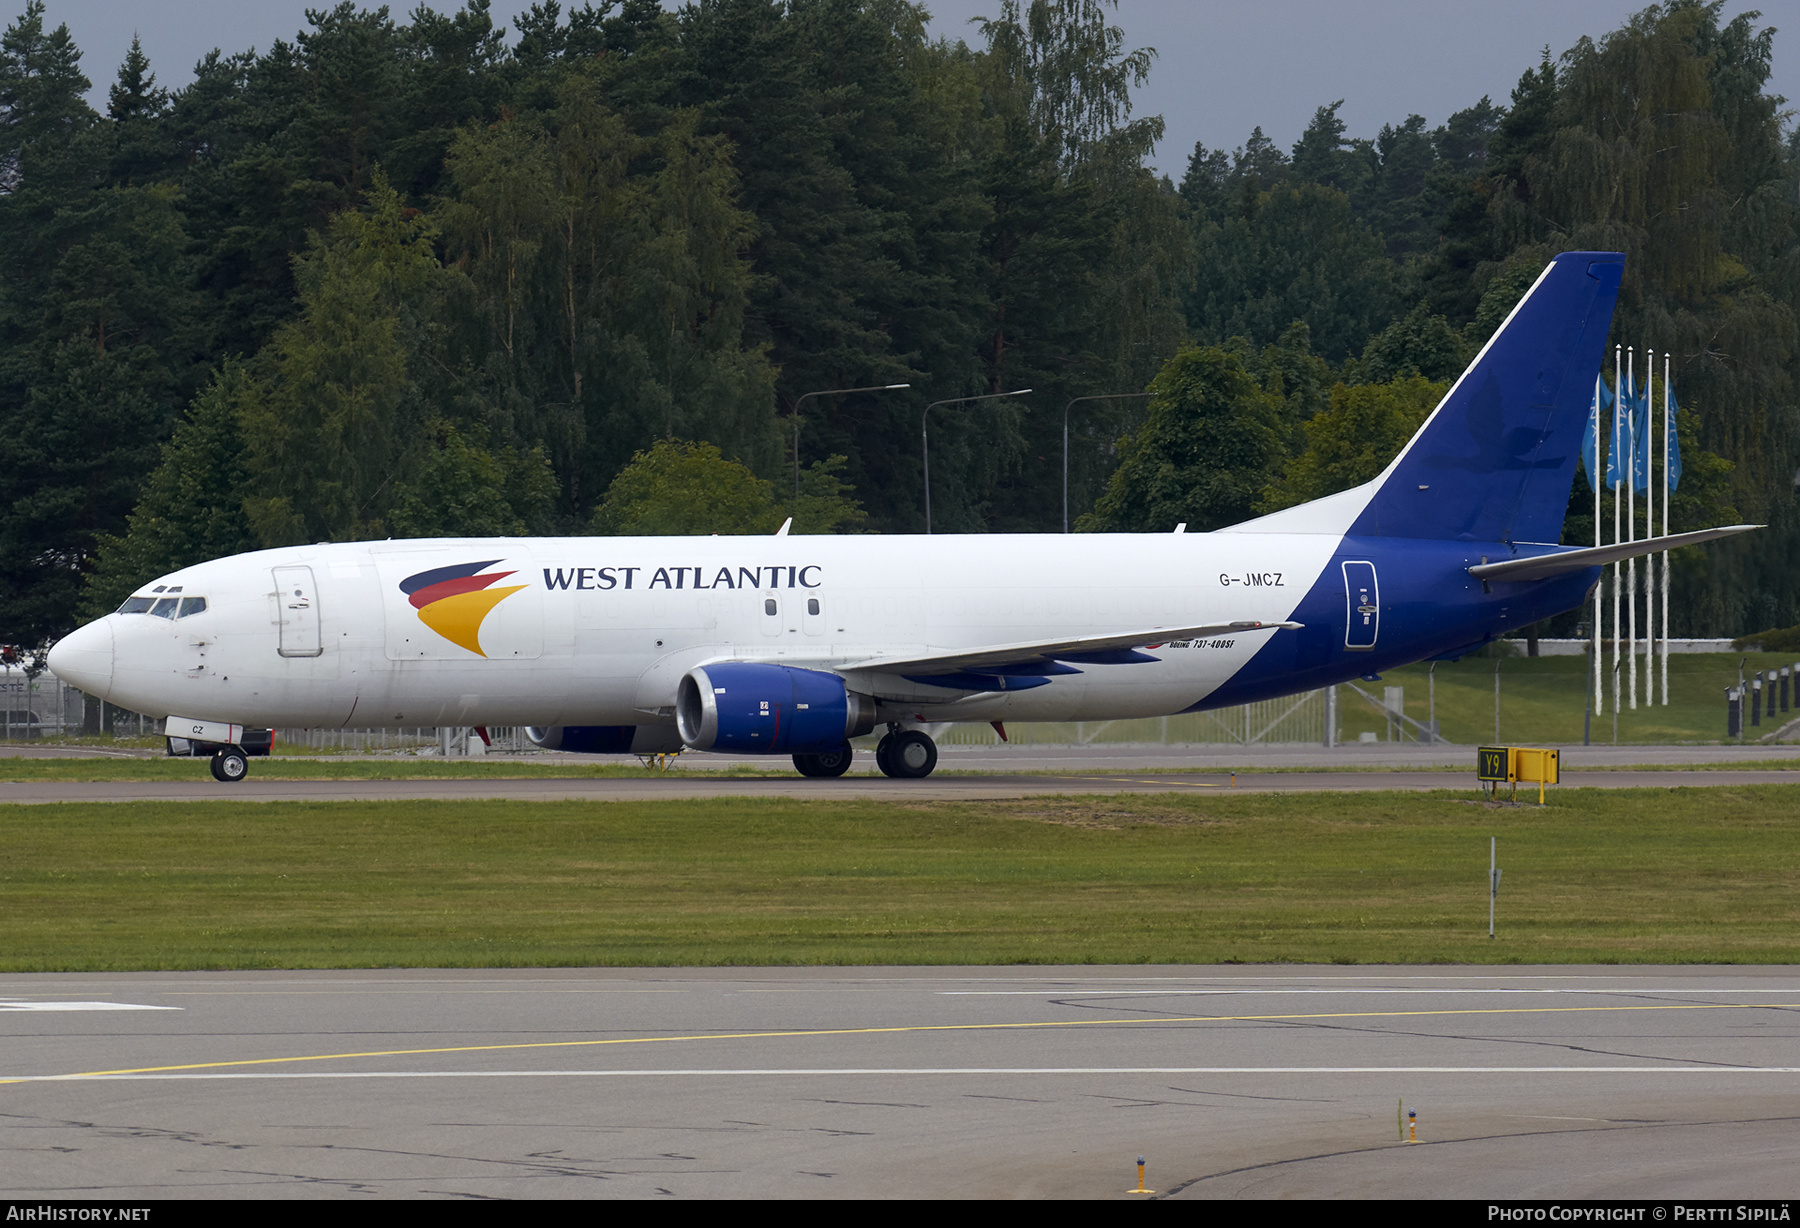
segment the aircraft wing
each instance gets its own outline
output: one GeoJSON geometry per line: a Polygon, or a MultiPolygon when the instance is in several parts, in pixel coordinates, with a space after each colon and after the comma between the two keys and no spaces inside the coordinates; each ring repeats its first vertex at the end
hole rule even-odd
{"type": "Polygon", "coordinates": [[[964,672],[1030,675],[1040,666],[1044,673],[1074,672],[1058,667],[1058,661],[1099,664],[1128,662],[1132,650],[1177,640],[1205,639],[1264,630],[1299,629],[1303,624],[1292,622],[1235,621],[1226,623],[1153,628],[1132,632],[1031,641],[911,656],[873,657],[836,665],[838,670],[864,670],[918,676],[931,676],[964,672]]]}

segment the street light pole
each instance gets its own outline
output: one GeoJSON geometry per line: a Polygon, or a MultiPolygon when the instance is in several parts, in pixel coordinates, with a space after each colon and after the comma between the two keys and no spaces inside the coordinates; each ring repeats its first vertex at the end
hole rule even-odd
{"type": "Polygon", "coordinates": [[[931,534],[931,515],[928,436],[927,426],[930,409],[943,405],[958,404],[1024,395],[1032,391],[1028,388],[1001,393],[942,400],[927,405],[922,415],[921,428],[926,524],[927,535],[931,534]]]}
{"type": "Polygon", "coordinates": [[[1153,394],[1147,392],[1127,394],[1105,394],[1073,398],[1065,406],[1063,421],[1063,457],[1062,476],[1063,498],[1062,503],[1063,531],[1066,535],[1069,531],[1068,490],[1069,452],[1069,415],[1073,405],[1079,402],[1108,399],[1127,399],[1148,397],[1153,394]]]}
{"type": "Polygon", "coordinates": [[[799,446],[800,424],[800,406],[807,399],[812,397],[884,390],[905,389],[910,387],[910,383],[898,383],[889,385],[827,390],[805,393],[795,401],[793,412],[794,443],[795,495],[798,499],[800,480],[800,459],[799,446]]]}

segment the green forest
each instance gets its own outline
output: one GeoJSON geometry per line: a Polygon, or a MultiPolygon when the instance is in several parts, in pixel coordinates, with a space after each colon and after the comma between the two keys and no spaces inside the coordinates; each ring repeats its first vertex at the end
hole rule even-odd
{"type": "MultiPolygon", "coordinates": [[[[135,43],[96,107],[79,47],[31,0],[0,39],[0,640],[37,646],[110,607],[148,577],[207,558],[282,544],[403,536],[768,531],[791,514],[797,532],[922,532],[927,511],[918,432],[933,402],[1031,391],[930,409],[931,526],[938,532],[1057,532],[1063,526],[1063,421],[1070,414],[1069,504],[1076,531],[1206,530],[1335,491],[1378,473],[1557,251],[1607,248],[1629,255],[1613,339],[1671,354],[1686,465],[1670,528],[1753,520],[1768,530],[1676,557],[1675,635],[1732,635],[1799,622],[1800,134],[1768,83],[1773,32],[1757,16],[1676,0],[1526,65],[1508,99],[1477,98],[1435,127],[1416,114],[1353,137],[1328,98],[1291,150],[1253,130],[1235,150],[1194,148],[1179,180],[1149,169],[1164,123],[1132,108],[1156,61],[1113,26],[1115,0],[998,0],[966,41],[927,37],[927,5],[897,0],[699,0],[672,13],[653,0],[534,4],[508,19],[477,0],[450,14],[337,5],[268,50],[208,53],[185,88],[166,89],[135,43]]],[[[1564,540],[1592,544],[1592,491],[1577,477],[1564,540]]]]}

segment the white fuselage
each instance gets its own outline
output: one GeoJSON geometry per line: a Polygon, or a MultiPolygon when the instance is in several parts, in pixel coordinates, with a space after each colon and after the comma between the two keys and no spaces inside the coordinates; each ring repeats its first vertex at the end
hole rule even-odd
{"type": "Polygon", "coordinates": [[[1319,577],[1342,537],[1328,533],[1223,534],[843,537],[829,536],[413,540],[290,547],[204,563],[158,579],[156,587],[206,599],[205,611],[171,620],[151,613],[113,614],[76,632],[59,647],[58,672],[118,705],[159,716],[176,713],[253,726],[672,725],[677,684],[686,670],[715,660],[765,661],[838,670],[852,689],[882,695],[883,719],[899,721],[1112,719],[1173,713],[1192,706],[1237,671],[1275,632],[1268,629],[1159,647],[1154,663],[1088,665],[1029,690],[971,695],[855,668],[866,659],[1140,629],[1286,619],[1319,577]],[[410,578],[486,563],[487,608],[435,629],[402,588],[410,578]]]}

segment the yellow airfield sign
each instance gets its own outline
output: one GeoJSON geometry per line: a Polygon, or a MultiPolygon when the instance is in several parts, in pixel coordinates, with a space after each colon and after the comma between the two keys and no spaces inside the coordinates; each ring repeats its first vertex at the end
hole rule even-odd
{"type": "Polygon", "coordinates": [[[1516,798],[1517,783],[1522,782],[1539,784],[1539,803],[1544,804],[1544,786],[1559,783],[1559,752],[1555,749],[1518,747],[1479,747],[1477,768],[1478,781],[1493,785],[1496,792],[1499,782],[1512,785],[1512,796],[1516,798]]]}

